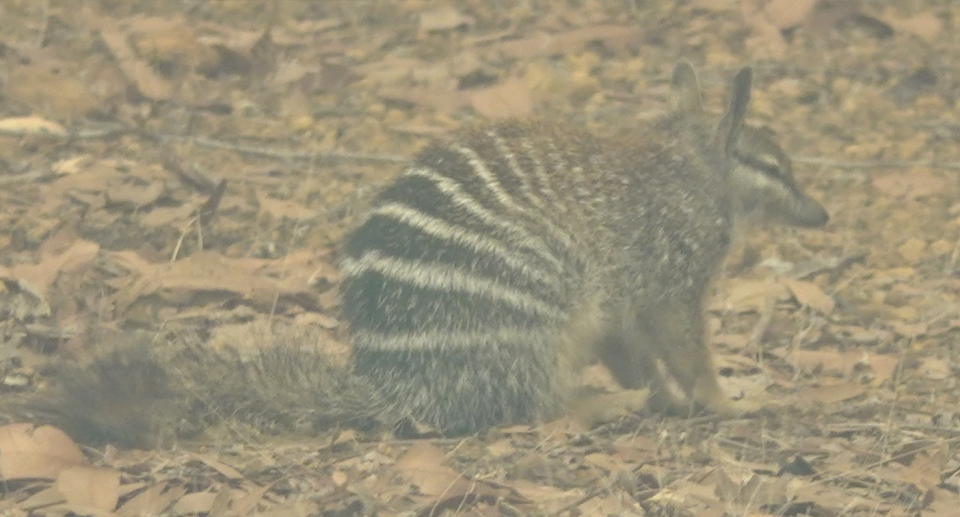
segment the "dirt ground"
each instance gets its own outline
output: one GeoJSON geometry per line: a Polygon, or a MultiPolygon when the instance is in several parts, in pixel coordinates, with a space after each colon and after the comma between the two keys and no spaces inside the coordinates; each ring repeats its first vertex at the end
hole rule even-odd
{"type": "Polygon", "coordinates": [[[310,437],[234,434],[228,439],[195,439],[152,451],[81,448],[52,428],[0,427],[0,515],[388,515],[960,516],[960,75],[960,5],[948,0],[874,2],[812,0],[574,1],[360,1],[4,0],[0,13],[0,398],[42,390],[49,362],[80,360],[96,346],[90,335],[202,327],[212,340],[241,333],[256,322],[283,320],[322,329],[321,346],[338,355],[348,350],[338,317],[336,245],[371,197],[426,143],[460,128],[504,117],[557,117],[613,135],[666,109],[672,65],[683,57],[697,65],[709,109],[721,111],[732,75],[745,64],[756,69],[750,120],[773,128],[793,158],[798,182],[832,213],[825,229],[756,231],[733,253],[710,307],[712,338],[725,390],[777,400],[777,410],[751,419],[674,418],[643,411],[591,429],[567,418],[541,426],[514,426],[463,439],[399,440],[341,428],[310,437]]]}

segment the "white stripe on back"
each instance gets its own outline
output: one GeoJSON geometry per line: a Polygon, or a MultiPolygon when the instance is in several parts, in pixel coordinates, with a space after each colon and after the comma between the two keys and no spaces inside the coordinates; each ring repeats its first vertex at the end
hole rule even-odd
{"type": "Polygon", "coordinates": [[[527,229],[493,213],[475,200],[472,196],[465,192],[457,182],[431,169],[423,167],[408,168],[402,176],[418,177],[431,181],[442,192],[448,195],[451,201],[471,214],[483,223],[500,228],[512,235],[518,240],[514,243],[532,250],[542,259],[550,263],[556,272],[564,271],[564,266],[554,255],[545,244],[542,238],[532,235],[527,229]]]}
{"type": "Polygon", "coordinates": [[[530,261],[520,254],[514,252],[498,240],[451,224],[441,219],[426,214],[413,208],[397,203],[387,203],[376,208],[371,212],[371,216],[381,216],[420,230],[427,234],[440,239],[454,242],[468,247],[477,253],[493,255],[524,275],[535,280],[545,282],[556,281],[554,277],[545,274],[540,270],[531,267],[530,261]]]}
{"type": "Polygon", "coordinates": [[[565,315],[564,311],[528,293],[500,284],[495,281],[470,275],[452,266],[436,263],[426,263],[382,256],[378,250],[366,251],[359,259],[344,259],[341,271],[344,278],[357,277],[369,271],[380,273],[389,280],[401,282],[420,288],[434,289],[443,292],[473,294],[491,300],[504,302],[518,309],[561,321],[565,315]]]}
{"type": "Polygon", "coordinates": [[[483,331],[447,331],[439,330],[417,333],[380,332],[364,329],[357,329],[352,332],[352,343],[359,348],[403,351],[445,348],[489,347],[495,344],[521,347],[527,349],[545,345],[550,336],[544,333],[542,328],[524,328],[508,327],[483,331]]]}

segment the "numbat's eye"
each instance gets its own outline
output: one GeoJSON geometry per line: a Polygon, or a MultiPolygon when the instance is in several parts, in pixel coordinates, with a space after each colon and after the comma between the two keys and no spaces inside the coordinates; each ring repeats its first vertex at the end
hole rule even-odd
{"type": "Polygon", "coordinates": [[[736,155],[737,160],[745,166],[758,170],[770,176],[780,176],[781,170],[779,163],[771,156],[754,156],[738,152],[736,155]]]}

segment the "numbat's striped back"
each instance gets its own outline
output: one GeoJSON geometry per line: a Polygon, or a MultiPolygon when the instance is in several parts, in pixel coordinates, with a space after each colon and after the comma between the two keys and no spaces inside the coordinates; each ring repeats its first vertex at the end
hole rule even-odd
{"type": "MultiPolygon", "coordinates": [[[[471,432],[494,424],[538,420],[557,413],[579,366],[596,357],[601,342],[626,342],[637,333],[662,334],[655,324],[638,322],[635,315],[665,299],[680,298],[700,312],[701,297],[727,250],[735,212],[752,210],[731,191],[738,149],[772,149],[785,161],[777,145],[734,146],[727,153],[722,133],[699,112],[699,90],[694,77],[676,79],[682,109],[654,125],[617,140],[601,140],[574,128],[533,123],[510,122],[472,131],[453,141],[429,146],[381,195],[365,221],[348,237],[343,264],[343,305],[355,350],[355,371],[368,379],[397,410],[448,434],[471,432]],[[683,98],[696,88],[696,110],[683,98]]],[[[630,344],[626,356],[644,355],[670,363],[672,359],[648,348],[668,347],[652,341],[647,349],[630,344]]],[[[793,182],[788,169],[782,181],[767,169],[763,178],[768,183],[793,182]]],[[[610,365],[618,379],[628,387],[639,382],[610,365]]],[[[686,390],[685,372],[675,373],[686,390]]],[[[642,370],[644,359],[632,358],[642,370]]]]}
{"type": "Polygon", "coordinates": [[[452,144],[431,146],[381,196],[365,223],[350,236],[343,265],[345,314],[350,323],[358,372],[375,380],[384,392],[413,416],[449,433],[466,432],[498,422],[522,420],[555,408],[564,389],[558,376],[560,357],[555,342],[577,303],[576,294],[584,282],[586,264],[576,236],[553,215],[570,202],[562,197],[555,180],[565,160],[556,144],[537,138],[533,127],[511,124],[475,132],[452,144]]]}

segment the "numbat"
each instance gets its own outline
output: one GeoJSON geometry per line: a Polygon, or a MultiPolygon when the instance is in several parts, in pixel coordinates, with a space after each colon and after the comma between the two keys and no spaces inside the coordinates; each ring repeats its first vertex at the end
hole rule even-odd
{"type": "Polygon", "coordinates": [[[107,347],[88,365],[67,364],[52,376],[51,388],[20,401],[0,399],[0,416],[55,424],[84,443],[143,447],[199,431],[220,416],[267,431],[313,431],[333,424],[395,425],[409,416],[452,436],[500,424],[544,420],[561,413],[579,368],[599,358],[626,389],[651,387],[657,407],[685,413],[701,409],[732,415],[740,410],[719,388],[704,331],[704,301],[738,227],[749,219],[773,219],[800,226],[821,226],[829,219],[826,211],[795,185],[788,159],[769,133],[743,125],[752,72],[742,69],[732,83],[732,98],[726,114],[716,123],[703,112],[697,79],[690,64],[680,63],[673,73],[678,109],[656,123],[618,139],[599,139],[573,127],[513,122],[476,130],[453,142],[429,147],[381,196],[366,220],[349,236],[344,252],[342,295],[354,347],[353,370],[338,367],[314,347],[316,335],[269,329],[249,340],[273,343],[251,358],[181,340],[154,342],[129,336],[118,347],[107,347]]]}
{"type": "Polygon", "coordinates": [[[348,237],[343,265],[343,306],[355,349],[354,372],[367,380],[390,407],[449,434],[469,433],[497,424],[535,421],[555,416],[564,405],[579,368],[599,358],[624,388],[652,387],[655,404],[669,410],[703,409],[723,414],[739,414],[739,408],[720,389],[705,336],[704,302],[738,228],[751,219],[774,220],[795,226],[816,227],[826,223],[829,214],[795,184],[789,160],[769,133],[743,124],[751,87],[751,69],[745,68],[734,77],[728,110],[717,123],[704,113],[694,68],[684,62],[675,67],[672,83],[679,101],[674,112],[648,127],[617,139],[596,138],[577,127],[512,121],[473,131],[452,142],[430,146],[382,193],[366,221],[348,237]],[[673,382],[681,388],[682,396],[667,388],[673,382]]]}

